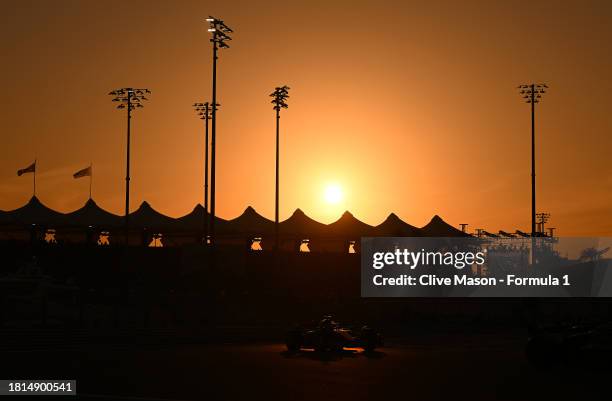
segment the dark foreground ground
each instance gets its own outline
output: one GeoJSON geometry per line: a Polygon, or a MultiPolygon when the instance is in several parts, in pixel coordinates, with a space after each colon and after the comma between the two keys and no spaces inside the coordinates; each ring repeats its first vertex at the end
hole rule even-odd
{"type": "Polygon", "coordinates": [[[23,349],[19,352],[3,350],[0,356],[3,378],[77,378],[79,399],[95,400],[148,399],[182,400],[387,400],[566,400],[612,399],[609,389],[610,370],[581,363],[542,369],[529,364],[524,354],[525,332],[520,330],[494,330],[480,333],[422,333],[389,339],[386,346],[368,356],[356,348],[339,354],[322,355],[306,350],[297,354],[288,354],[281,343],[239,343],[183,345],[102,345],[94,347],[85,345],[53,351],[23,349]]]}

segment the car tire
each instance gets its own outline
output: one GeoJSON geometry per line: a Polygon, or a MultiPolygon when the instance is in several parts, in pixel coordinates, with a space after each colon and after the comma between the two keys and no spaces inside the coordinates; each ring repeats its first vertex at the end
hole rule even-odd
{"type": "Polygon", "coordinates": [[[368,327],[364,327],[362,330],[361,336],[363,344],[364,351],[369,353],[374,351],[377,346],[379,345],[379,341],[377,333],[373,330],[368,327]]]}
{"type": "Polygon", "coordinates": [[[286,342],[286,346],[288,351],[291,352],[297,352],[301,349],[302,341],[300,333],[295,332],[291,332],[287,334],[286,342]]]}

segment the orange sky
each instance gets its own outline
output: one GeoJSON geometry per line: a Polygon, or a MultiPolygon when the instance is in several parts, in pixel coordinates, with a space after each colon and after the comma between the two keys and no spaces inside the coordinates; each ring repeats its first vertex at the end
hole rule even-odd
{"type": "Polygon", "coordinates": [[[1,80],[4,98],[0,121],[3,143],[0,161],[0,209],[11,209],[24,204],[31,195],[31,177],[14,174],[38,157],[38,197],[49,206],[66,212],[82,205],[87,197],[88,179],[73,180],[71,173],[94,162],[94,197],[101,206],[118,214],[123,210],[125,162],[125,113],[114,109],[107,92],[121,86],[148,87],[153,92],[146,107],[134,113],[132,150],[132,210],[146,199],[158,210],[173,216],[187,214],[202,197],[203,167],[203,127],[191,108],[192,102],[209,100],[211,60],[205,18],[209,13],[224,19],[235,31],[232,48],[219,54],[219,86],[217,214],[224,218],[236,217],[249,204],[271,219],[274,209],[274,112],[267,96],[278,85],[290,85],[289,109],[281,113],[281,220],[299,206],[314,218],[330,223],[346,208],[369,224],[378,224],[392,211],[414,225],[424,225],[436,212],[453,224],[466,223],[492,231],[521,229],[530,230],[530,106],[521,102],[515,86],[532,81],[547,83],[551,88],[538,108],[538,210],[550,212],[560,235],[612,235],[612,164],[608,155],[612,146],[612,52],[612,4],[606,1],[442,2],[332,1],[274,2],[132,1],[128,2],[52,1],[39,0],[5,3],[0,38],[3,57],[1,80]],[[346,198],[339,206],[327,206],[322,197],[326,182],[341,184],[346,198]]]}

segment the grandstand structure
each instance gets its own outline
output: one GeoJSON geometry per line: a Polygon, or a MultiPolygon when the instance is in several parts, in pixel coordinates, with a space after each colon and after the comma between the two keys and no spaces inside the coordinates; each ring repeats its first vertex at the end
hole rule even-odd
{"type": "MultiPolygon", "coordinates": [[[[62,244],[125,245],[125,217],[113,214],[100,207],[93,199],[89,199],[80,209],[67,213],[61,213],[46,206],[34,195],[24,206],[10,211],[0,211],[0,240],[7,241],[30,242],[43,241],[62,244]]],[[[290,217],[279,224],[279,248],[284,251],[337,252],[359,252],[360,237],[373,236],[403,237],[407,236],[428,237],[465,237],[471,235],[452,226],[436,215],[423,228],[408,224],[392,212],[381,224],[374,226],[364,223],[347,211],[336,221],[330,224],[323,224],[309,217],[301,209],[296,209],[290,217]]],[[[204,223],[207,216],[203,207],[199,204],[187,215],[176,218],[167,216],[157,211],[146,201],[129,215],[130,227],[129,246],[151,246],[178,247],[204,243],[204,223]]],[[[249,205],[240,216],[230,220],[226,220],[216,217],[217,236],[216,243],[219,247],[272,250],[274,246],[274,222],[261,215],[249,205]]]]}

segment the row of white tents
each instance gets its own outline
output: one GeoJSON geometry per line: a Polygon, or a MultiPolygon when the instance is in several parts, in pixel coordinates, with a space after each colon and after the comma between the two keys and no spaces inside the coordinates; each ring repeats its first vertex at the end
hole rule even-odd
{"type": "MultiPolygon", "coordinates": [[[[26,205],[11,211],[0,211],[0,239],[26,239],[35,230],[42,233],[52,230],[56,239],[68,242],[83,242],[87,236],[97,238],[101,234],[111,239],[110,243],[123,241],[125,233],[125,217],[113,214],[99,207],[94,200],[90,199],[80,209],[67,213],[57,212],[44,205],[38,198],[32,197],[26,205]]],[[[429,237],[468,236],[466,234],[445,222],[438,216],[434,216],[428,224],[422,227],[416,227],[405,222],[392,212],[380,225],[372,226],[359,220],[347,211],[336,221],[330,224],[323,224],[309,217],[298,208],[290,217],[279,224],[279,232],[283,248],[294,248],[305,242],[309,242],[312,250],[313,242],[338,243],[358,242],[361,237],[374,236],[425,236],[429,237]]],[[[177,218],[167,216],[155,210],[145,201],[129,217],[130,241],[148,244],[151,238],[162,238],[164,246],[178,245],[201,242],[206,214],[203,207],[199,204],[187,215],[177,218]]],[[[265,249],[271,246],[274,236],[274,222],[257,213],[252,207],[247,207],[241,215],[231,220],[216,218],[215,229],[218,242],[250,244],[254,239],[261,242],[265,249]]]]}

